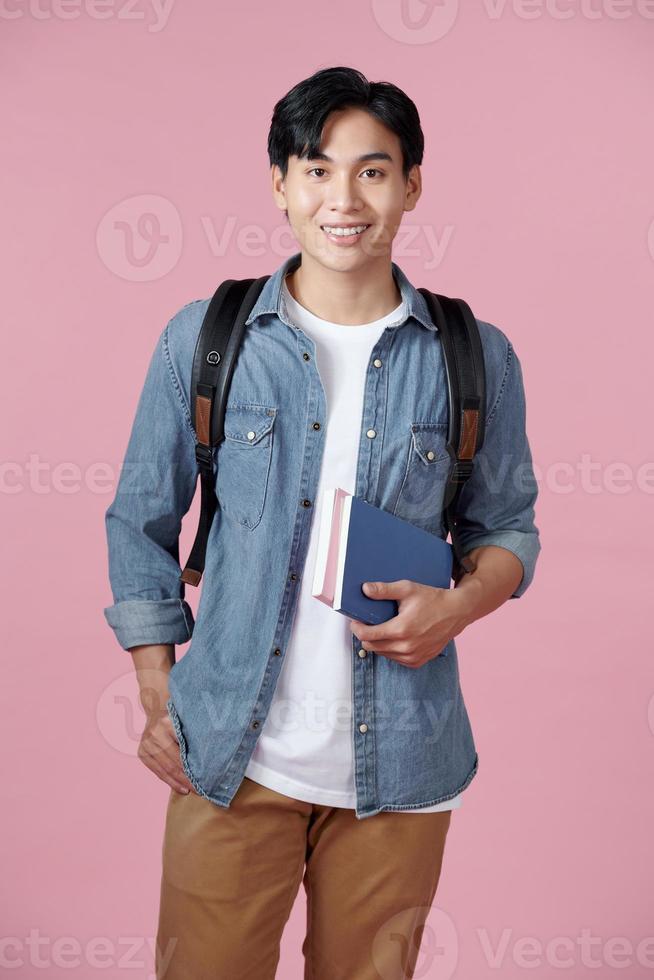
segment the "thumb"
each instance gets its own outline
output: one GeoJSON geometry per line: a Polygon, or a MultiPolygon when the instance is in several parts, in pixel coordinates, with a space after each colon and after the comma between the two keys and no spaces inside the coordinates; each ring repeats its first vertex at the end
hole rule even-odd
{"type": "Polygon", "coordinates": [[[370,597],[377,598],[385,598],[400,597],[405,594],[405,582],[401,580],[389,582],[364,582],[362,586],[364,593],[370,597]]]}

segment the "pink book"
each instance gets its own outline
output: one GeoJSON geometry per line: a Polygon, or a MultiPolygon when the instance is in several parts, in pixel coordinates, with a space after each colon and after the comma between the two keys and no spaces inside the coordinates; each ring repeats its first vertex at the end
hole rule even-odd
{"type": "Polygon", "coordinates": [[[344,500],[352,494],[340,488],[326,488],[322,494],[318,547],[314,575],[312,595],[331,607],[333,606],[337,573],[342,510],[344,500]]]}

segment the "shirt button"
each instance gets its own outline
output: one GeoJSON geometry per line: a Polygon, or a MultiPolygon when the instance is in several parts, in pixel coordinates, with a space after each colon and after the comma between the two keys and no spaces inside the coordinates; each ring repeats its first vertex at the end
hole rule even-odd
{"type": "Polygon", "coordinates": [[[359,725],[359,731],[362,733],[366,733],[368,729],[368,728],[367,724],[363,723],[359,725]]]}
{"type": "Polygon", "coordinates": [[[377,432],[373,429],[368,429],[366,435],[367,433],[367,437],[371,439],[375,437],[377,432]]]}
{"type": "Polygon", "coordinates": [[[308,499],[304,499],[301,504],[305,507],[310,507],[312,502],[308,499]]]}
{"type": "Polygon", "coordinates": [[[253,431],[249,431],[247,434],[248,441],[249,440],[251,440],[255,438],[255,432],[253,431]]]}
{"type": "Polygon", "coordinates": [[[314,430],[318,430],[321,428],[320,423],[316,421],[316,422],[313,423],[313,428],[314,430]]]}
{"type": "Polygon", "coordinates": [[[428,459],[433,460],[435,456],[434,452],[430,450],[426,454],[428,459]]]}
{"type": "Polygon", "coordinates": [[[259,722],[260,721],[256,720],[252,722],[252,727],[253,729],[257,729],[259,726],[259,722]]]}
{"type": "Polygon", "coordinates": [[[366,657],[367,653],[368,652],[364,649],[362,648],[358,650],[358,656],[362,659],[366,657]]]}
{"type": "Polygon", "coordinates": [[[378,358],[376,358],[373,362],[374,366],[377,368],[381,367],[382,365],[382,361],[378,358]]]}
{"type": "Polygon", "coordinates": [[[281,651],[279,648],[275,648],[274,653],[275,656],[279,656],[281,655],[281,651]]]}
{"type": "Polygon", "coordinates": [[[297,579],[297,575],[296,573],[292,573],[290,574],[290,578],[292,581],[296,581],[297,579]]]}
{"type": "Polygon", "coordinates": [[[302,354],[304,360],[306,361],[310,360],[310,355],[306,352],[304,352],[303,355],[302,354]]]}

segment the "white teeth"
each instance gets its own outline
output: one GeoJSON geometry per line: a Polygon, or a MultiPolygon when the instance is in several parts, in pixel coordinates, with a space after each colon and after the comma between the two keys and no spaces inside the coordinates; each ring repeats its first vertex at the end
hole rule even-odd
{"type": "Polygon", "coordinates": [[[333,228],[329,226],[323,226],[323,228],[327,233],[338,236],[349,236],[363,232],[369,225],[362,225],[352,228],[333,228]]]}

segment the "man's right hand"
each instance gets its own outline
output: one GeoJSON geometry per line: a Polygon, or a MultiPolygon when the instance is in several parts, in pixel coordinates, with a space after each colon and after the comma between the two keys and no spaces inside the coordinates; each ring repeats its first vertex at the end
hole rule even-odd
{"type": "MultiPolygon", "coordinates": [[[[181,762],[179,746],[172,723],[166,709],[148,713],[145,729],[142,734],[137,753],[142,762],[161,779],[177,792],[184,794],[196,791],[185,774],[181,762]]],[[[165,703],[168,699],[168,693],[166,689],[160,693],[165,703]]]]}
{"type": "Polygon", "coordinates": [[[199,795],[185,773],[181,761],[179,744],[166,705],[169,698],[168,677],[171,667],[174,663],[174,647],[169,645],[144,645],[131,648],[140,690],[140,699],[146,715],[146,725],[140,739],[137,755],[146,766],[175,791],[182,794],[194,793],[199,795]]]}

